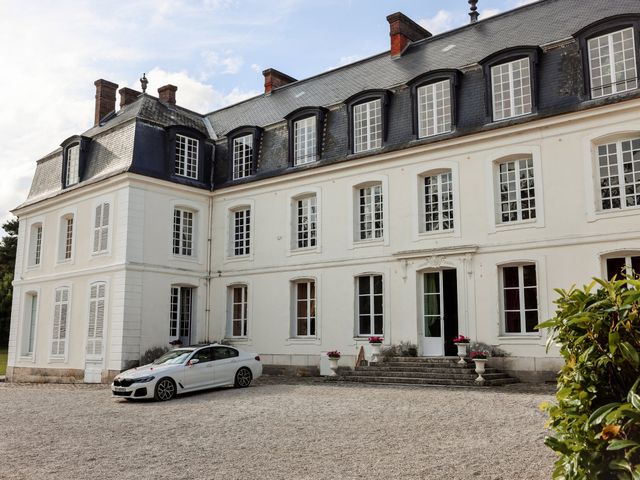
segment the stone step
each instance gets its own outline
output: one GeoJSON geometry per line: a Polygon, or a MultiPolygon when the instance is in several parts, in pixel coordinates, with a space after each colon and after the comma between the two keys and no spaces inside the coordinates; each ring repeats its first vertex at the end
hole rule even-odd
{"type": "Polygon", "coordinates": [[[370,363],[370,366],[389,367],[416,368],[436,368],[459,369],[475,368],[475,364],[470,362],[465,364],[450,363],[422,362],[379,362],[377,363],[370,363]]]}
{"type": "Polygon", "coordinates": [[[459,357],[454,357],[391,357],[387,358],[381,357],[381,358],[384,363],[389,362],[399,362],[422,363],[454,363],[459,361],[459,357]]]}
{"type": "MultiPolygon", "coordinates": [[[[341,376],[358,377],[388,377],[390,376],[402,378],[444,379],[461,380],[475,380],[478,375],[474,372],[462,372],[453,374],[449,373],[427,372],[395,372],[371,370],[360,370],[356,371],[344,372],[341,376]]],[[[507,375],[499,372],[494,372],[492,373],[484,373],[483,377],[487,379],[511,378],[507,375]]]]}
{"type": "MultiPolygon", "coordinates": [[[[471,372],[475,373],[475,366],[449,368],[444,366],[437,367],[425,366],[393,366],[386,364],[372,364],[374,365],[356,367],[355,371],[364,371],[373,370],[383,372],[423,372],[446,373],[455,374],[460,373],[471,372]]],[[[496,372],[497,370],[493,368],[487,368],[484,370],[488,373],[496,372]]]]}
{"type": "Polygon", "coordinates": [[[446,379],[429,379],[421,378],[378,376],[373,377],[355,376],[341,376],[339,380],[350,382],[364,383],[383,384],[427,385],[454,386],[496,386],[509,384],[519,382],[515,379],[510,377],[497,379],[486,379],[484,383],[477,382],[473,379],[468,380],[446,379]]]}

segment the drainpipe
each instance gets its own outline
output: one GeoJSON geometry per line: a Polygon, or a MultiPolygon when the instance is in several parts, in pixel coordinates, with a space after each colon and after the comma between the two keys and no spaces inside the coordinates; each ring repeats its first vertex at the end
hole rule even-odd
{"type": "MultiPolygon", "coordinates": [[[[208,199],[208,215],[207,238],[207,274],[205,278],[206,282],[205,318],[206,320],[206,340],[210,341],[211,302],[211,283],[212,261],[212,235],[213,213],[213,198],[211,193],[208,199]]],[[[212,147],[210,186],[210,194],[213,190],[214,186],[214,173],[215,143],[212,147]]]]}

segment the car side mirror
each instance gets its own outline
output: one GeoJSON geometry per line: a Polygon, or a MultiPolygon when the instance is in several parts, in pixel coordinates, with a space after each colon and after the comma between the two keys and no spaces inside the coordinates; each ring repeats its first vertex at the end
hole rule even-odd
{"type": "Polygon", "coordinates": [[[187,363],[188,366],[191,366],[196,364],[199,363],[199,359],[198,358],[194,358],[190,360],[187,363]]]}

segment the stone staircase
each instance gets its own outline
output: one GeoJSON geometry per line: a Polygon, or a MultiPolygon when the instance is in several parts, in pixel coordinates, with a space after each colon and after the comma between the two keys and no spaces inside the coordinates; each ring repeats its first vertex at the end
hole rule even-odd
{"type": "Polygon", "coordinates": [[[394,357],[364,366],[356,367],[355,370],[345,371],[340,370],[337,380],[342,381],[377,384],[391,384],[468,386],[496,386],[514,383],[519,381],[494,368],[487,367],[483,376],[486,381],[482,383],[474,381],[477,377],[474,362],[468,359],[466,365],[458,364],[459,357],[394,357]]]}

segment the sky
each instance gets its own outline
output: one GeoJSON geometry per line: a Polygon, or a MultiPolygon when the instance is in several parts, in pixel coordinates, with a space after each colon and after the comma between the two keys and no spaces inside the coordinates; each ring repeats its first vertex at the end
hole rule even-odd
{"type": "MultiPolygon", "coordinates": [[[[169,83],[177,86],[177,104],[204,114],[263,92],[263,69],[274,68],[300,80],[389,49],[389,27],[385,16],[400,11],[435,34],[468,24],[468,0],[135,0],[102,2],[87,0],[0,0],[0,143],[3,147],[0,162],[0,220],[11,218],[10,211],[26,199],[38,159],[56,149],[67,137],[84,132],[93,125],[95,80],[102,78],[140,91],[139,79],[144,71],[149,81],[147,92],[157,96],[157,88],[169,83]]],[[[480,20],[532,1],[528,0],[479,0],[480,20]]]]}

